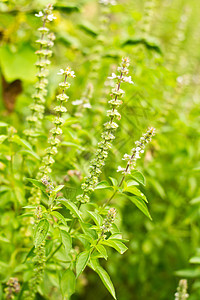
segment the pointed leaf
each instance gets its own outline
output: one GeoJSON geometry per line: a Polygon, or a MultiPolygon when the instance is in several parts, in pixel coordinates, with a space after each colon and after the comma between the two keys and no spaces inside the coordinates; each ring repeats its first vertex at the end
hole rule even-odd
{"type": "Polygon", "coordinates": [[[132,202],[146,215],[151,221],[152,219],[152,218],[149,212],[146,204],[141,198],[134,196],[133,197],[129,196],[128,199],[132,201],[130,202],[132,202]]]}
{"type": "Polygon", "coordinates": [[[64,297],[69,300],[71,295],[75,292],[76,280],[74,273],[69,269],[65,271],[62,276],[60,285],[62,294],[64,299],[64,297]]]}
{"type": "Polygon", "coordinates": [[[89,251],[85,251],[81,253],[80,253],[77,258],[76,265],[76,278],[82,273],[87,265],[88,262],[90,257],[90,253],[89,251]]]}
{"type": "Polygon", "coordinates": [[[0,144],[4,142],[8,137],[7,135],[0,135],[0,144]]]}
{"type": "Polygon", "coordinates": [[[102,244],[109,246],[113,248],[119,252],[121,254],[123,254],[128,248],[120,241],[112,239],[112,240],[109,239],[107,240],[102,241],[102,244]]]}
{"type": "Polygon", "coordinates": [[[59,199],[59,203],[60,202],[68,209],[79,219],[82,221],[82,219],[79,211],[76,205],[72,202],[66,199],[62,198],[63,199],[59,199]]]}
{"type": "Polygon", "coordinates": [[[58,193],[59,191],[63,189],[64,185],[59,185],[55,187],[54,192],[58,193]]]}
{"type": "Polygon", "coordinates": [[[52,211],[51,214],[52,215],[59,220],[66,226],[67,226],[67,223],[63,215],[60,213],[56,211],[52,211]]]}
{"type": "Polygon", "coordinates": [[[112,188],[107,181],[106,182],[105,180],[100,182],[96,185],[95,189],[112,189],[112,188]]]}
{"type": "Polygon", "coordinates": [[[100,227],[102,225],[103,219],[100,215],[94,212],[88,211],[88,212],[92,218],[96,225],[100,227]]]}
{"type": "Polygon", "coordinates": [[[144,200],[144,201],[148,203],[148,199],[147,201],[146,197],[137,187],[133,186],[126,186],[123,191],[125,193],[129,193],[139,197],[144,200]]]}
{"type": "Polygon", "coordinates": [[[99,264],[97,260],[93,260],[91,263],[91,266],[96,273],[98,274],[104,285],[113,297],[114,299],[118,299],[116,297],[115,290],[113,284],[109,275],[99,264]]]}
{"type": "Polygon", "coordinates": [[[147,184],[146,183],[145,178],[142,173],[137,170],[134,170],[132,171],[130,176],[135,180],[143,185],[147,184]]]}
{"type": "Polygon", "coordinates": [[[25,149],[22,149],[21,151],[20,149],[20,153],[24,155],[29,155],[37,159],[38,160],[40,160],[40,157],[36,154],[38,153],[33,152],[35,151],[25,149]]]}
{"type": "Polygon", "coordinates": [[[41,244],[45,239],[47,235],[49,228],[49,224],[48,220],[44,219],[43,219],[41,220],[40,220],[35,230],[34,235],[34,243],[35,247],[37,247],[41,245],[41,244]]]}
{"type": "Polygon", "coordinates": [[[107,252],[104,246],[102,245],[97,245],[96,248],[97,250],[104,258],[105,259],[107,260],[108,257],[107,252]]]}
{"type": "Polygon", "coordinates": [[[117,187],[118,186],[118,182],[117,179],[110,177],[109,178],[111,181],[113,186],[117,187]]]}
{"type": "Polygon", "coordinates": [[[60,230],[62,242],[67,253],[69,253],[69,252],[72,248],[72,239],[70,235],[65,231],[64,230],[60,230]]]}
{"type": "Polygon", "coordinates": [[[11,137],[11,141],[28,149],[29,150],[33,151],[31,144],[27,141],[21,138],[17,135],[15,135],[11,137]]]}
{"type": "Polygon", "coordinates": [[[35,179],[27,178],[27,180],[31,182],[31,183],[37,187],[43,192],[46,194],[47,194],[45,185],[40,181],[35,179]]]}

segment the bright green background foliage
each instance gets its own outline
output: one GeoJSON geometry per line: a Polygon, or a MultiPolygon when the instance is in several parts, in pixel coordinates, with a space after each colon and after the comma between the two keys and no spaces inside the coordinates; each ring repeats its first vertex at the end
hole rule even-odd
{"type": "MultiPolygon", "coordinates": [[[[6,127],[0,122],[1,143],[0,148],[0,273],[3,289],[9,277],[14,276],[19,278],[22,283],[30,276],[22,263],[30,249],[30,230],[23,226],[22,214],[31,185],[26,178],[34,178],[39,160],[47,144],[47,135],[50,125],[51,115],[59,80],[57,73],[60,68],[70,65],[76,74],[69,91],[68,112],[63,130],[64,135],[54,168],[53,178],[57,183],[65,185],[65,197],[73,200],[79,193],[82,178],[87,174],[89,162],[96,150],[108,107],[109,87],[104,88],[104,82],[120,62],[122,56],[129,56],[131,61],[130,72],[135,85],[126,86],[126,95],[120,112],[122,116],[116,138],[100,180],[108,180],[108,177],[120,178],[115,169],[124,163],[121,159],[124,153],[129,153],[138,139],[148,126],[157,128],[157,133],[137,168],[145,174],[146,186],[141,185],[140,188],[148,198],[148,205],[153,221],[147,218],[130,202],[119,196],[112,202],[117,211],[117,223],[120,227],[129,249],[123,256],[109,247],[108,251],[110,258],[103,266],[111,276],[119,300],[174,299],[174,294],[179,278],[188,278],[190,299],[196,300],[200,299],[200,259],[199,184],[199,153],[199,88],[200,48],[199,5],[198,0],[164,0],[146,1],[118,0],[116,5],[111,8],[109,25],[106,34],[106,39],[101,50],[101,60],[98,56],[98,70],[94,81],[94,95],[91,101],[92,109],[85,109],[82,117],[75,117],[76,107],[70,103],[81,97],[84,90],[95,59],[94,48],[99,42],[99,9],[96,0],[53,1],[55,14],[57,19],[49,25],[56,36],[53,59],[50,70],[45,117],[45,131],[39,138],[36,152],[22,138],[34,90],[36,57],[34,53],[37,48],[35,42],[40,21],[34,14],[45,7],[48,1],[8,1],[0,2],[0,74],[2,79],[0,86],[1,96],[0,107],[1,121],[14,126],[16,130],[14,141],[6,138],[6,127]],[[13,169],[10,173],[9,165],[14,152],[13,169]],[[153,9],[147,8],[150,2],[156,5],[153,9]],[[78,171],[77,176],[72,170],[78,171]]],[[[101,300],[112,299],[111,295],[105,290],[97,275],[87,267],[78,280],[77,293],[72,296],[73,300],[92,299],[101,300]]],[[[50,272],[46,272],[39,299],[61,299],[58,292],[52,286],[58,287],[55,260],[49,267],[50,272]]],[[[99,204],[111,193],[106,189],[100,189],[95,192],[95,198],[99,204]]],[[[73,277],[66,271],[63,276],[66,282],[70,282],[68,292],[74,287],[73,277]]],[[[52,251],[53,244],[48,240],[47,255],[52,251]]],[[[63,260],[63,251],[55,259],[63,260]]]]}

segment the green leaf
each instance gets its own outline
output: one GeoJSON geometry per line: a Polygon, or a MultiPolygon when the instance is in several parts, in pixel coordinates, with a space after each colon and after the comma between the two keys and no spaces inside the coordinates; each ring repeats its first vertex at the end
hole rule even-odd
{"type": "Polygon", "coordinates": [[[49,228],[49,224],[48,220],[44,219],[43,219],[41,220],[40,220],[35,230],[34,235],[34,243],[35,247],[37,247],[41,245],[41,244],[45,239],[47,235],[49,228]]]}
{"type": "Polygon", "coordinates": [[[34,251],[35,247],[33,246],[28,253],[25,258],[23,262],[24,264],[29,258],[34,256],[34,251]]]}
{"type": "Polygon", "coordinates": [[[93,24],[88,21],[84,20],[82,20],[78,25],[80,29],[81,29],[87,33],[88,34],[92,36],[97,36],[98,34],[98,30],[93,24]]]}
{"type": "Polygon", "coordinates": [[[18,216],[18,218],[31,217],[35,216],[34,215],[34,212],[30,213],[32,212],[28,213],[25,213],[21,215],[18,216]]]}
{"type": "Polygon", "coordinates": [[[69,269],[63,273],[60,284],[62,295],[64,297],[67,299],[70,299],[71,295],[75,292],[76,283],[76,279],[74,273],[69,269]]]}
{"type": "Polygon", "coordinates": [[[130,177],[131,177],[135,180],[143,185],[147,184],[146,183],[145,178],[142,173],[137,170],[135,170],[131,171],[131,173],[130,177]]]}
{"type": "Polygon", "coordinates": [[[87,265],[88,262],[90,257],[90,252],[88,251],[84,251],[78,255],[76,263],[76,278],[82,273],[87,265]]]}
{"type": "Polygon", "coordinates": [[[67,3],[67,4],[60,1],[56,1],[56,4],[54,4],[54,8],[59,11],[66,13],[78,12],[80,11],[80,7],[76,4],[72,3],[67,3]]]}
{"type": "Polygon", "coordinates": [[[148,210],[146,203],[140,198],[136,196],[129,196],[128,199],[136,205],[151,221],[152,219],[152,218],[148,210]]]}
{"type": "Polygon", "coordinates": [[[50,214],[57,218],[59,220],[66,226],[67,226],[67,223],[63,215],[60,213],[56,211],[51,211],[50,214]]]}
{"type": "Polygon", "coordinates": [[[108,257],[107,252],[104,246],[103,245],[99,245],[99,244],[95,247],[99,253],[103,256],[106,261],[108,257]]]}
{"type": "Polygon", "coordinates": [[[99,264],[97,260],[92,260],[91,265],[92,269],[98,274],[104,285],[113,297],[115,299],[117,299],[116,296],[115,290],[113,284],[109,275],[99,264]]]}
{"type": "Polygon", "coordinates": [[[32,147],[29,142],[21,138],[17,135],[13,135],[15,136],[12,136],[10,140],[13,142],[26,148],[29,150],[33,151],[32,147]]]}
{"type": "MultiPolygon", "coordinates": [[[[76,37],[72,36],[65,32],[61,32],[57,34],[57,40],[61,42],[67,46],[68,48],[69,46],[77,49],[80,49],[81,45],[80,46],[80,42],[76,37]]],[[[77,145],[74,143],[68,142],[64,142],[65,143],[70,143],[67,146],[81,148],[81,146],[77,145]]],[[[63,145],[63,142],[61,144],[63,145]]]]}
{"type": "Polygon", "coordinates": [[[60,230],[62,242],[67,253],[67,255],[72,248],[72,239],[70,235],[65,231],[64,230],[60,230]]]}
{"type": "Polygon", "coordinates": [[[110,189],[114,187],[110,186],[108,182],[104,180],[104,181],[99,182],[95,187],[95,189],[110,189]]]}
{"type": "Polygon", "coordinates": [[[191,264],[200,264],[200,256],[196,256],[192,257],[189,261],[191,264]]]}
{"type": "Polygon", "coordinates": [[[182,269],[184,270],[179,270],[175,272],[175,276],[176,275],[183,278],[195,278],[200,276],[200,270],[198,269],[182,269]]]}
{"type": "Polygon", "coordinates": [[[0,144],[1,144],[9,137],[7,135],[0,135],[0,144]]]}
{"type": "Polygon", "coordinates": [[[54,192],[57,193],[61,190],[63,189],[64,185],[59,185],[55,187],[54,192]]]}
{"type": "Polygon", "coordinates": [[[103,219],[99,214],[94,212],[88,211],[88,212],[92,218],[96,225],[100,227],[102,225],[103,219]]]}
{"type": "Polygon", "coordinates": [[[47,194],[45,185],[40,181],[35,179],[27,178],[28,182],[29,181],[41,190],[46,194],[47,194]]]}
{"type": "Polygon", "coordinates": [[[123,42],[122,46],[126,46],[129,45],[133,46],[137,45],[142,44],[148,49],[151,50],[153,50],[161,54],[162,54],[162,52],[157,40],[155,39],[145,38],[141,37],[143,38],[137,37],[139,38],[133,38],[131,37],[129,38],[125,41],[123,42]]]}
{"type": "Polygon", "coordinates": [[[24,150],[20,150],[20,153],[24,155],[29,155],[37,159],[38,160],[40,160],[40,157],[37,155],[38,154],[31,150],[22,149],[24,150]]]}
{"type": "Polygon", "coordinates": [[[200,203],[200,197],[197,197],[193,199],[189,202],[193,205],[198,204],[200,203]]]}
{"type": "Polygon", "coordinates": [[[10,82],[19,79],[24,81],[35,82],[36,66],[35,68],[36,57],[34,53],[34,49],[30,46],[30,43],[25,44],[22,44],[14,50],[13,49],[10,45],[6,44],[0,47],[0,62],[3,73],[7,81],[10,82]]]}
{"type": "Polygon", "coordinates": [[[109,177],[109,178],[111,181],[113,186],[116,187],[118,186],[118,182],[117,179],[113,178],[114,177],[109,177]]]}
{"type": "Polygon", "coordinates": [[[2,122],[0,122],[0,127],[5,127],[9,126],[9,124],[2,122]]]}
{"type": "Polygon", "coordinates": [[[107,239],[109,240],[103,240],[101,243],[104,245],[110,246],[111,247],[118,251],[121,254],[123,254],[128,248],[120,241],[112,239],[113,240],[107,239]]]}
{"type": "Polygon", "coordinates": [[[134,195],[137,196],[142,199],[146,202],[148,203],[148,199],[147,201],[146,197],[137,187],[133,186],[126,186],[123,191],[123,193],[128,194],[126,193],[130,194],[129,193],[134,195]]]}
{"type": "Polygon", "coordinates": [[[76,205],[72,202],[66,199],[62,198],[63,199],[59,199],[60,204],[61,203],[68,209],[79,219],[82,221],[83,221],[79,211],[76,205]]]}

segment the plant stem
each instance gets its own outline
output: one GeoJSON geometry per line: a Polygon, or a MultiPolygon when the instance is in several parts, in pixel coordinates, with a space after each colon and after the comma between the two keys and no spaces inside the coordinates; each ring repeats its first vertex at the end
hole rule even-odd
{"type": "Polygon", "coordinates": [[[57,247],[49,256],[46,260],[46,263],[52,258],[57,251],[61,248],[62,244],[61,242],[57,247]]]}

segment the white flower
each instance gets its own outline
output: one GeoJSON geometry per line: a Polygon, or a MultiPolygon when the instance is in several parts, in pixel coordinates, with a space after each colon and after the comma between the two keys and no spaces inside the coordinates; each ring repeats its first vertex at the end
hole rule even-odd
{"type": "Polygon", "coordinates": [[[110,80],[115,79],[119,77],[114,73],[111,73],[113,74],[107,78],[110,79],[112,79],[110,80]]]}
{"type": "Polygon", "coordinates": [[[47,19],[50,21],[52,21],[57,18],[52,14],[51,14],[47,16],[47,19]]]}
{"type": "Polygon", "coordinates": [[[135,156],[136,159],[140,158],[139,153],[136,153],[135,156]]]}
{"type": "Polygon", "coordinates": [[[58,75],[62,75],[66,72],[62,69],[59,69],[61,70],[57,73],[58,75]]]}
{"type": "Polygon", "coordinates": [[[83,103],[83,101],[81,100],[74,100],[76,101],[72,101],[72,105],[79,105],[83,103]]]}
{"type": "Polygon", "coordinates": [[[88,109],[92,108],[90,103],[87,103],[83,104],[84,109],[85,108],[90,108],[88,109]]]}
{"type": "Polygon", "coordinates": [[[60,72],[56,73],[59,75],[68,75],[66,76],[74,78],[75,76],[75,74],[73,70],[72,72],[70,67],[67,67],[66,70],[60,69],[60,72]]]}
{"type": "Polygon", "coordinates": [[[73,78],[76,77],[75,74],[75,72],[73,71],[71,71],[67,73],[67,75],[73,78]]]}
{"type": "Polygon", "coordinates": [[[127,76],[129,77],[125,77],[124,76],[123,81],[131,84],[135,84],[134,83],[132,80],[131,76],[127,76]]]}
{"type": "Polygon", "coordinates": [[[131,156],[127,154],[124,154],[124,158],[123,156],[122,160],[130,160],[131,158],[131,156]]]}
{"type": "Polygon", "coordinates": [[[126,170],[120,166],[118,166],[117,172],[124,172],[126,170]]]}
{"type": "Polygon", "coordinates": [[[116,1],[114,0],[99,0],[99,3],[105,5],[110,5],[108,4],[112,5],[116,5],[116,1]]]}
{"type": "Polygon", "coordinates": [[[34,15],[37,17],[42,17],[43,15],[42,11],[41,11],[37,14],[34,15]]]}

